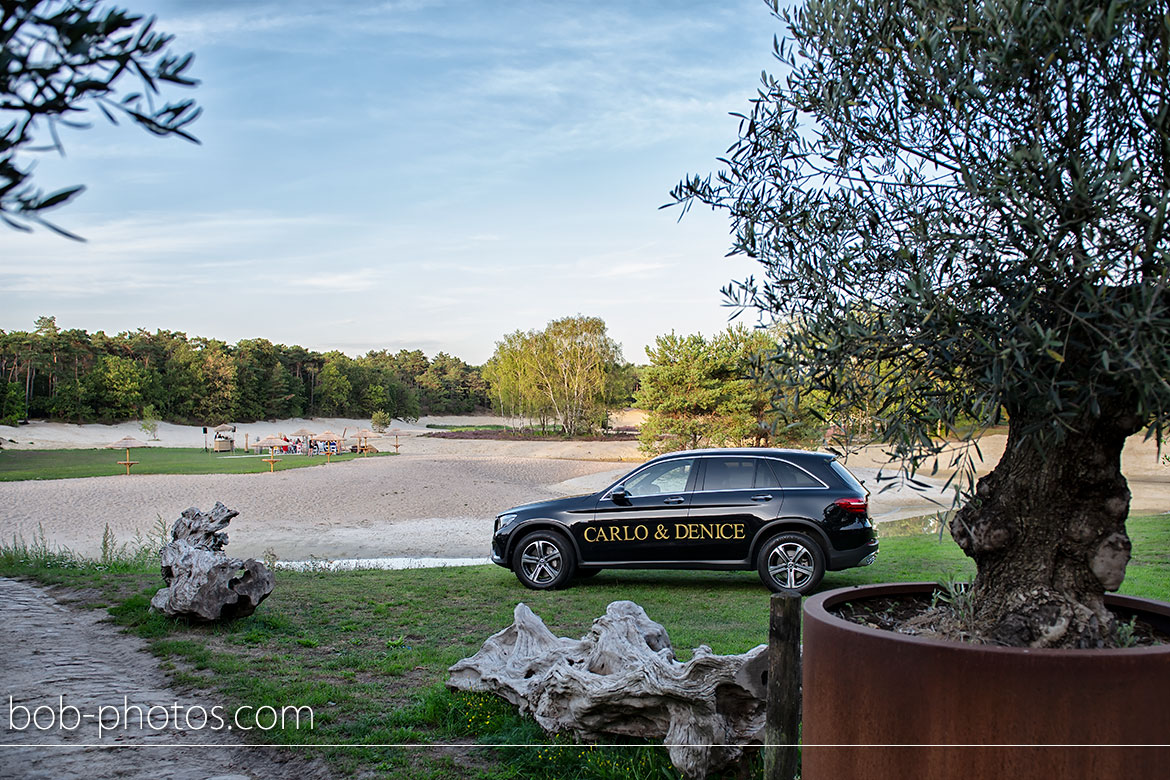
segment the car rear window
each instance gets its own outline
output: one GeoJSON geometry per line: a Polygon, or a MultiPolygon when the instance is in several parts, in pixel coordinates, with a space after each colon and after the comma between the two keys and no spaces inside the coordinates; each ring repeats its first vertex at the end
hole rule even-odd
{"type": "Polygon", "coordinates": [[[844,481],[847,486],[861,494],[866,494],[867,492],[863,486],[846,467],[835,460],[830,462],[830,466],[834,472],[844,481]]]}
{"type": "Polygon", "coordinates": [[[789,462],[778,460],[771,460],[770,464],[775,472],[781,486],[787,488],[823,488],[823,484],[809,473],[789,462]]]}

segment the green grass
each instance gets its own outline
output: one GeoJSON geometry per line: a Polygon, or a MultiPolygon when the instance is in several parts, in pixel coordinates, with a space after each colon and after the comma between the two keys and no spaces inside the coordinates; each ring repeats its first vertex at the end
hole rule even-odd
{"type": "MultiPolygon", "coordinates": [[[[608,571],[563,591],[536,592],[523,589],[512,574],[496,566],[421,570],[318,573],[278,572],[275,592],[253,616],[224,625],[191,625],[148,612],[149,597],[161,584],[155,565],[145,560],[80,561],[40,545],[0,548],[0,575],[32,577],[44,583],[67,586],[82,605],[107,607],[114,621],[146,639],[165,665],[173,666],[177,683],[213,695],[227,707],[309,705],[315,712],[315,728],[253,732],[249,738],[304,745],[347,744],[355,747],[317,748],[339,775],[374,775],[395,778],[573,778],[666,780],[676,776],[662,747],[590,747],[544,736],[536,725],[493,697],[450,693],[443,686],[449,665],[476,652],[488,636],[510,624],[515,603],[523,601],[559,636],[581,637],[612,600],[631,599],[667,628],[679,658],[686,660],[695,646],[708,643],[716,653],[741,653],[767,640],[769,595],[752,572],[608,571]],[[444,748],[478,742],[484,745],[521,744],[529,747],[444,748]],[[413,748],[359,747],[389,743],[417,745],[413,748]]],[[[901,580],[939,581],[973,576],[973,565],[948,537],[920,534],[882,538],[882,554],[873,566],[828,574],[822,588],[901,580]]],[[[1170,601],[1170,516],[1129,519],[1135,552],[1122,592],[1170,601]]]]}
{"type": "MultiPolygon", "coordinates": [[[[121,475],[125,478],[125,468],[117,462],[125,460],[126,450],[101,449],[39,450],[0,450],[0,481],[38,480],[121,475]]],[[[145,474],[228,474],[268,472],[269,464],[261,456],[206,452],[202,449],[150,447],[130,450],[130,460],[139,462],[131,468],[131,476],[145,474]]],[[[326,455],[310,456],[278,453],[275,471],[327,464],[326,455]]],[[[362,457],[376,457],[395,453],[380,453],[365,455],[345,453],[332,456],[331,461],[335,463],[362,457]]]]}
{"type": "Polygon", "coordinates": [[[476,431],[483,430],[498,431],[509,430],[507,426],[498,424],[480,425],[459,425],[437,424],[427,424],[425,428],[430,429],[448,431],[476,431]]]}
{"type": "Polygon", "coordinates": [[[1127,530],[1133,543],[1132,556],[1126,570],[1126,576],[1119,592],[1123,594],[1170,601],[1170,514],[1151,517],[1131,518],[1127,521],[1127,530]]]}

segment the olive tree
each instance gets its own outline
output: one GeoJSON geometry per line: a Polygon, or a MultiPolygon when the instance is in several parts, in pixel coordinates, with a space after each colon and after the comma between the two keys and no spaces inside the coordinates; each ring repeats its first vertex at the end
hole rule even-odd
{"type": "Polygon", "coordinates": [[[726,288],[735,303],[800,326],[788,329],[769,365],[781,407],[799,389],[825,391],[833,408],[844,413],[879,386],[878,434],[910,472],[949,456],[961,475],[960,508],[949,525],[952,537],[976,563],[977,629],[990,641],[1022,646],[1083,647],[1115,643],[1115,622],[1102,597],[1122,583],[1131,548],[1124,526],[1131,497],[1119,465],[1125,439],[1141,430],[1160,437],[1170,406],[1167,208],[1170,194],[1170,23],[1164,2],[1080,0],[811,0],[798,10],[776,14],[789,30],[775,45],[779,76],[766,75],[719,173],[685,179],[671,195],[684,209],[699,202],[729,213],[734,251],[759,260],[762,274],[726,288]],[[1007,422],[1007,451],[991,473],[975,482],[970,444],[990,426],[1007,422]]]}
{"type": "Polygon", "coordinates": [[[195,141],[186,128],[201,112],[191,99],[168,102],[160,101],[162,85],[194,86],[197,82],[186,75],[193,55],[175,55],[168,49],[173,37],[154,29],[153,21],[116,8],[100,6],[97,0],[5,0],[0,3],[0,221],[25,232],[38,223],[72,238],[77,237],[44,220],[44,212],[73,198],[85,188],[78,185],[47,194],[33,184],[29,153],[51,149],[64,153],[57,126],[78,127],[92,108],[116,125],[119,117],[130,120],[156,136],[176,136],[195,141]],[[122,95],[118,90],[128,81],[136,85],[122,95]]]}

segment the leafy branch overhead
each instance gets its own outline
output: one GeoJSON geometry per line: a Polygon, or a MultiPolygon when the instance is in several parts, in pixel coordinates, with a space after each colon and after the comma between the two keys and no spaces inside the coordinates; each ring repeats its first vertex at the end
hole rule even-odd
{"type": "Polygon", "coordinates": [[[1170,118],[1167,18],[1162,3],[858,2],[811,2],[791,18],[792,38],[779,38],[774,49],[783,77],[766,76],[717,175],[687,178],[672,193],[677,204],[705,203],[730,213],[734,252],[758,259],[765,273],[727,288],[734,303],[758,308],[793,326],[772,370],[781,389],[830,389],[842,414],[871,386],[851,380],[858,365],[881,366],[888,391],[881,412],[890,442],[903,456],[933,455],[940,445],[929,435],[941,421],[952,434],[1005,422],[1001,412],[1051,411],[1035,425],[1057,436],[1125,400],[1132,416],[1159,427],[1170,417],[1170,356],[1163,339],[1170,322],[1165,302],[1170,118]]]}
{"type": "Polygon", "coordinates": [[[28,232],[35,223],[72,238],[78,237],[44,220],[44,212],[68,202],[85,189],[81,184],[47,194],[33,184],[30,154],[52,150],[65,155],[58,128],[89,128],[88,117],[94,108],[112,123],[127,119],[157,136],[176,136],[198,144],[187,128],[202,112],[191,98],[167,103],[162,96],[165,86],[193,87],[199,82],[186,74],[194,55],[176,55],[169,49],[173,36],[154,30],[154,21],[114,8],[101,8],[96,0],[3,0],[0,4],[0,198],[0,218],[11,227],[28,232]],[[120,91],[128,82],[132,85],[127,91],[120,91]]]}

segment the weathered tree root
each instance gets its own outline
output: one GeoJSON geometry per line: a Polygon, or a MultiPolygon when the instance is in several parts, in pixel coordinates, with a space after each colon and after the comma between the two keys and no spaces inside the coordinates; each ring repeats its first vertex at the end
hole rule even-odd
{"type": "Polygon", "coordinates": [[[162,576],[169,586],[159,590],[151,600],[151,609],[168,615],[202,621],[231,619],[250,615],[274,589],[274,577],[264,564],[254,559],[242,560],[228,557],[222,550],[229,540],[225,528],[238,513],[217,502],[210,513],[205,514],[195,507],[184,510],[172,529],[172,541],[160,550],[162,576]]]}
{"type": "Polygon", "coordinates": [[[687,778],[697,779],[739,762],[746,747],[760,745],[765,718],[767,655],[765,644],[741,655],[715,656],[705,644],[695,649],[692,661],[677,663],[665,628],[650,620],[642,608],[629,600],[610,603],[604,616],[595,620],[589,633],[580,640],[556,637],[523,602],[515,607],[513,624],[489,638],[478,653],[450,667],[450,689],[496,693],[532,717],[549,733],[568,733],[584,741],[594,741],[603,735],[663,739],[675,767],[687,778]]]}

